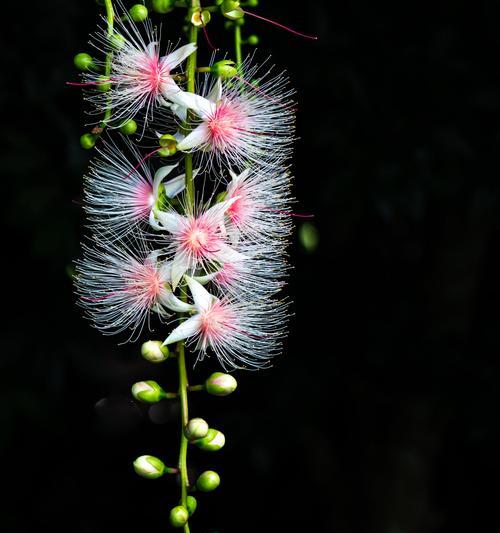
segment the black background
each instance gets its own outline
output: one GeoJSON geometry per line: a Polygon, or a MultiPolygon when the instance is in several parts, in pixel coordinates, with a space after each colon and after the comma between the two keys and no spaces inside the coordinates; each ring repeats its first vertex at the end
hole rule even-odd
{"type": "MultiPolygon", "coordinates": [[[[291,257],[295,267],[288,292],[296,303],[286,353],[269,372],[238,374],[239,390],[227,399],[192,395],[192,415],[204,417],[227,434],[227,446],[218,454],[189,453],[194,469],[218,469],[223,483],[216,493],[201,496],[191,531],[203,533],[293,531],[403,533],[500,531],[498,508],[499,365],[500,241],[498,150],[500,138],[500,6],[494,1],[417,3],[305,2],[298,8],[285,1],[264,2],[255,11],[320,37],[318,42],[306,41],[249,18],[245,27],[261,36],[260,53],[288,69],[299,101],[295,191],[301,212],[313,212],[320,235],[319,249],[308,255],[295,239],[291,257]]],[[[81,93],[64,85],[77,77],[71,57],[86,48],[87,34],[95,28],[98,10],[93,2],[24,3],[15,14],[4,13],[1,100],[8,114],[1,127],[3,308],[5,331],[1,337],[0,446],[2,453],[1,531],[19,533],[41,531],[84,533],[168,530],[168,509],[178,501],[175,479],[143,480],[134,475],[130,462],[138,455],[152,452],[175,464],[178,442],[178,408],[173,401],[149,410],[131,401],[130,384],[150,377],[175,387],[175,362],[152,368],[140,359],[137,346],[116,346],[114,339],[103,338],[79,315],[66,269],[78,255],[82,235],[81,180],[90,154],[79,147],[78,136],[84,132],[81,93]]],[[[191,372],[193,384],[218,368],[213,358],[191,372]]],[[[220,46],[229,44],[219,21],[209,25],[211,38],[220,46]]],[[[177,37],[179,25],[167,16],[163,35],[177,37]]]]}

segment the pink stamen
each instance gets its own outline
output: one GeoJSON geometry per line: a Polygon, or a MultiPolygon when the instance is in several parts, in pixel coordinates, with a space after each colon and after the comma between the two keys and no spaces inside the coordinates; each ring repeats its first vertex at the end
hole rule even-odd
{"type": "Polygon", "coordinates": [[[300,214],[289,212],[285,210],[279,210],[267,208],[261,208],[265,211],[269,211],[274,213],[281,214],[292,217],[297,218],[314,218],[315,214],[300,214]]]}
{"type": "Polygon", "coordinates": [[[102,80],[98,81],[78,82],[66,82],[66,85],[79,87],[94,86],[98,86],[106,84],[111,82],[113,80],[102,80]]]}
{"type": "Polygon", "coordinates": [[[318,38],[317,36],[313,36],[302,33],[294,30],[286,26],[274,21],[256,14],[245,10],[244,9],[244,13],[251,16],[269,23],[293,34],[300,37],[312,40],[317,40],[318,38]]]}
{"type": "Polygon", "coordinates": [[[244,79],[238,76],[234,76],[234,78],[246,85],[258,93],[262,95],[266,98],[270,100],[274,103],[284,108],[295,112],[298,109],[295,107],[291,107],[284,104],[274,99],[264,91],[255,86],[244,79]]]}
{"type": "Polygon", "coordinates": [[[126,176],[125,179],[128,179],[133,173],[133,172],[137,171],[142,164],[156,153],[163,149],[165,147],[160,147],[147,154],[140,161],[126,176]]]}

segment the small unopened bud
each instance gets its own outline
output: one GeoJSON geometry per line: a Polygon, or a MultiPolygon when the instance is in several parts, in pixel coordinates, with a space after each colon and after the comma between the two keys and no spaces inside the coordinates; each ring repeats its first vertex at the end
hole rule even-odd
{"type": "Polygon", "coordinates": [[[115,50],[119,50],[122,48],[126,41],[125,37],[121,34],[115,32],[110,38],[110,43],[115,50]]]}
{"type": "Polygon", "coordinates": [[[192,516],[196,510],[197,506],[197,501],[195,497],[188,494],[186,503],[187,505],[187,509],[190,517],[191,516],[192,516]]]}
{"type": "Polygon", "coordinates": [[[90,149],[94,147],[96,142],[97,136],[90,133],[85,133],[87,134],[83,134],[80,138],[80,145],[85,149],[90,149]]]}
{"type": "Polygon", "coordinates": [[[161,341],[148,341],[143,343],[141,347],[141,353],[142,357],[150,362],[155,363],[159,363],[164,361],[168,358],[170,353],[168,346],[163,346],[161,341]]]}
{"type": "Polygon", "coordinates": [[[133,135],[137,130],[137,124],[134,119],[129,119],[121,125],[120,130],[124,135],[133,135]]]}
{"type": "Polygon", "coordinates": [[[246,2],[246,6],[251,7],[257,7],[259,3],[259,0],[247,0],[246,2]]]}
{"type": "Polygon", "coordinates": [[[177,151],[177,139],[173,135],[167,134],[163,134],[159,139],[159,145],[163,148],[157,152],[158,154],[164,157],[174,155],[177,151]]]}
{"type": "Polygon", "coordinates": [[[206,436],[195,442],[196,446],[205,451],[217,451],[221,449],[225,444],[225,437],[223,433],[215,429],[210,428],[206,436]]]}
{"type": "Polygon", "coordinates": [[[205,10],[197,9],[199,10],[194,11],[191,17],[191,23],[196,27],[203,27],[207,25],[210,21],[211,17],[211,15],[209,11],[205,10]]]}
{"type": "Polygon", "coordinates": [[[247,43],[252,46],[257,46],[259,43],[259,38],[257,35],[253,34],[249,36],[247,40],[247,43]]]}
{"type": "Polygon", "coordinates": [[[205,385],[206,391],[210,394],[217,396],[225,396],[231,394],[237,387],[237,381],[233,376],[219,372],[215,372],[205,381],[205,385]]]}
{"type": "Polygon", "coordinates": [[[171,509],[169,517],[170,524],[174,527],[177,528],[183,527],[187,522],[189,518],[189,514],[187,509],[184,506],[180,505],[171,509]]]}
{"type": "Polygon", "coordinates": [[[218,474],[214,471],[204,471],[198,478],[196,482],[196,486],[200,491],[205,492],[210,492],[216,489],[220,484],[220,478],[218,474]]]}
{"type": "Polygon", "coordinates": [[[153,479],[161,477],[165,472],[165,466],[163,462],[156,457],[148,455],[144,455],[139,457],[135,460],[133,464],[135,472],[142,477],[149,479],[153,479]]]}
{"type": "Polygon", "coordinates": [[[109,80],[106,76],[99,76],[98,81],[96,85],[97,90],[101,92],[108,92],[111,88],[111,84],[109,80]]]}
{"type": "Polygon", "coordinates": [[[79,70],[83,71],[87,71],[92,70],[96,68],[93,58],[87,53],[78,53],[74,58],[74,64],[79,70]]]}
{"type": "Polygon", "coordinates": [[[160,401],[164,396],[164,392],[162,388],[154,381],[142,381],[134,384],[131,389],[133,397],[140,401],[147,403],[156,403],[160,401]]]}
{"type": "Polygon", "coordinates": [[[209,427],[206,421],[200,418],[194,418],[190,420],[186,426],[185,425],[184,431],[186,438],[190,441],[192,441],[206,437],[209,431],[209,427]]]}
{"type": "Polygon", "coordinates": [[[148,10],[144,5],[140,4],[136,4],[129,9],[129,14],[133,21],[136,22],[141,22],[145,21],[148,17],[148,10]]]}
{"type": "Polygon", "coordinates": [[[235,66],[235,62],[231,60],[222,60],[213,64],[210,69],[211,73],[223,79],[227,79],[232,77],[237,74],[237,70],[235,66]]]}
{"type": "Polygon", "coordinates": [[[152,2],[152,6],[153,10],[157,13],[164,14],[168,13],[174,9],[174,0],[153,0],[152,2]]]}
{"type": "Polygon", "coordinates": [[[244,16],[244,11],[241,9],[239,1],[231,0],[225,0],[221,5],[221,11],[223,16],[231,20],[236,20],[244,16]]]}

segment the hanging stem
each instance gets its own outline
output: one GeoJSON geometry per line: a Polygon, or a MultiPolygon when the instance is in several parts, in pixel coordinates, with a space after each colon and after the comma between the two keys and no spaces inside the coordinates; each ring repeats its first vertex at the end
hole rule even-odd
{"type": "MultiPolygon", "coordinates": [[[[105,0],[105,4],[107,24],[107,32],[108,40],[112,38],[114,30],[114,12],[112,2],[112,0],[105,0]]],[[[105,71],[104,75],[106,80],[110,80],[111,70],[111,61],[113,53],[110,49],[106,56],[105,67],[105,71]]],[[[111,108],[109,105],[109,97],[108,99],[108,105],[107,105],[104,117],[100,125],[101,128],[104,128],[107,124],[111,116],[111,108]]]]}
{"type": "MultiPolygon", "coordinates": [[[[179,395],[181,407],[181,435],[178,466],[180,472],[181,484],[181,505],[187,508],[187,493],[189,486],[189,481],[187,471],[187,455],[188,441],[185,435],[184,430],[189,420],[188,407],[188,382],[185,358],[185,343],[182,341],[177,344],[179,379],[179,395]]],[[[195,200],[193,178],[193,157],[191,153],[185,153],[185,158],[186,209],[188,213],[193,213],[195,200]]],[[[196,66],[197,60],[195,51],[188,57],[186,70],[187,86],[187,92],[195,92],[195,84],[196,66]]],[[[190,24],[189,41],[197,44],[198,30],[195,26],[190,24]]],[[[201,6],[199,0],[191,0],[190,8],[188,12],[201,6]]],[[[188,113],[187,119],[183,129],[187,132],[189,131],[190,113],[188,113]]],[[[183,528],[184,533],[190,533],[189,523],[186,523],[183,528]]],[[[182,299],[186,299],[186,294],[184,294],[182,299]]]]}
{"type": "Polygon", "coordinates": [[[238,69],[238,71],[241,66],[242,62],[241,38],[241,26],[235,23],[234,27],[235,27],[234,35],[236,64],[238,69]]]}

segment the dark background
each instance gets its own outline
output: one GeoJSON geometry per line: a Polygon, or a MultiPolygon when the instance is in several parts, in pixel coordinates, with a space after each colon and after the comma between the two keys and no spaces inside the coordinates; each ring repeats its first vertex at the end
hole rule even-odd
{"type": "MultiPolygon", "coordinates": [[[[222,485],[216,493],[201,496],[191,531],[205,533],[304,531],[351,533],[408,533],[500,531],[498,508],[499,427],[500,183],[497,160],[500,137],[500,5],[493,1],[400,4],[316,1],[294,8],[286,1],[264,2],[255,11],[319,36],[319,42],[307,42],[250,18],[245,26],[260,36],[263,57],[272,50],[274,62],[287,68],[298,91],[299,109],[295,191],[302,212],[314,212],[321,242],[315,253],[306,253],[296,239],[291,258],[295,266],[288,293],[296,302],[286,353],[269,372],[238,374],[239,389],[226,399],[192,395],[192,415],[203,416],[227,435],[227,446],[216,455],[190,451],[189,462],[196,469],[215,468],[221,473],[222,485]]],[[[93,2],[24,3],[15,14],[4,14],[1,99],[8,113],[1,129],[3,288],[3,325],[0,366],[1,531],[18,533],[42,531],[82,533],[167,530],[168,509],[177,503],[179,492],[173,479],[146,481],[135,476],[130,464],[137,455],[152,452],[175,464],[178,441],[178,409],[174,401],[149,409],[131,402],[129,386],[137,380],[153,378],[175,387],[175,362],[152,368],[138,355],[138,346],[120,346],[93,330],[76,309],[67,267],[78,255],[82,235],[81,178],[91,154],[80,149],[78,137],[84,132],[81,93],[63,84],[78,77],[72,65],[73,54],[86,49],[87,34],[94,29],[98,10],[93,2]]],[[[218,367],[211,359],[190,372],[194,384],[218,367]]],[[[208,27],[218,45],[227,43],[219,22],[208,27]]]]}

